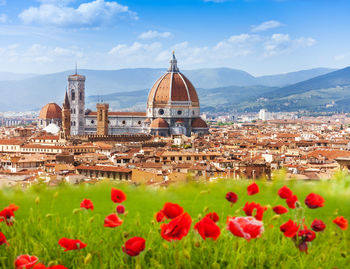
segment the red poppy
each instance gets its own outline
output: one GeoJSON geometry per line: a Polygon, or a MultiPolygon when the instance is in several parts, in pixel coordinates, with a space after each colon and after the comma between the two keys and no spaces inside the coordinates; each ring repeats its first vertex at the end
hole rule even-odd
{"type": "Polygon", "coordinates": [[[19,208],[20,207],[14,204],[11,204],[6,208],[14,212],[15,210],[16,212],[19,208]]]}
{"type": "Polygon", "coordinates": [[[8,246],[8,244],[7,240],[5,236],[1,231],[0,234],[0,245],[5,244],[7,244],[8,246]]]}
{"type": "Polygon", "coordinates": [[[340,216],[336,218],[333,220],[333,224],[334,223],[339,226],[342,230],[347,230],[348,226],[348,220],[343,217],[344,216],[340,216]]]}
{"type": "Polygon", "coordinates": [[[258,220],[262,220],[264,212],[268,209],[265,207],[260,205],[260,204],[254,202],[248,203],[250,202],[247,202],[244,207],[243,210],[246,214],[248,216],[253,216],[253,213],[256,208],[256,213],[254,217],[258,220]]]}
{"type": "Polygon", "coordinates": [[[130,256],[136,256],[145,249],[145,239],[140,237],[133,237],[131,238],[125,242],[124,246],[122,246],[123,252],[124,252],[130,256]]]}
{"type": "Polygon", "coordinates": [[[302,242],[304,241],[300,242],[299,247],[298,245],[298,249],[302,252],[305,252],[307,255],[308,251],[308,247],[307,242],[302,242]]]}
{"type": "Polygon", "coordinates": [[[309,242],[313,241],[316,237],[316,233],[314,231],[307,229],[307,228],[304,224],[304,228],[303,230],[299,230],[298,234],[299,238],[303,241],[301,242],[309,242]]]}
{"type": "Polygon", "coordinates": [[[293,194],[293,193],[288,187],[284,186],[282,187],[278,190],[278,195],[281,197],[279,198],[286,199],[290,198],[293,194]]]}
{"type": "Polygon", "coordinates": [[[290,196],[290,197],[286,199],[286,202],[289,208],[294,209],[296,208],[296,203],[298,200],[297,196],[295,195],[294,195],[290,196]]]}
{"type": "Polygon", "coordinates": [[[14,214],[12,210],[7,207],[8,208],[4,208],[1,212],[0,210],[0,222],[5,221],[8,226],[9,226],[13,225],[14,219],[14,214]]]}
{"type": "Polygon", "coordinates": [[[80,207],[88,210],[89,209],[93,210],[94,208],[94,206],[91,200],[87,199],[85,199],[81,202],[80,207]]]}
{"type": "Polygon", "coordinates": [[[165,216],[165,217],[169,219],[173,219],[182,214],[183,213],[183,209],[180,205],[173,203],[167,202],[166,204],[165,202],[163,209],[161,210],[165,216]]]}
{"type": "Polygon", "coordinates": [[[264,231],[264,229],[263,222],[259,221],[252,217],[228,217],[227,220],[227,229],[234,235],[240,237],[242,237],[249,241],[250,239],[259,238],[264,231]]]}
{"type": "Polygon", "coordinates": [[[215,222],[210,218],[206,216],[204,218],[195,224],[194,229],[197,230],[201,237],[205,240],[207,239],[205,238],[211,238],[214,240],[216,240],[219,236],[221,231],[220,230],[219,226],[217,226],[215,222]]]}
{"type": "Polygon", "coordinates": [[[316,232],[320,232],[324,230],[326,227],[325,223],[321,220],[319,220],[315,219],[312,223],[311,226],[312,230],[316,232]]]}
{"type": "Polygon", "coordinates": [[[115,203],[121,203],[126,200],[126,194],[122,191],[118,189],[112,188],[111,193],[111,200],[115,203]]]}
{"type": "Polygon", "coordinates": [[[120,219],[116,213],[114,213],[109,215],[105,218],[104,223],[104,227],[108,227],[113,228],[119,226],[123,223],[123,220],[120,219]]]}
{"type": "Polygon", "coordinates": [[[125,209],[124,205],[121,205],[121,204],[117,206],[116,209],[117,213],[120,214],[124,214],[125,210],[125,209]]]}
{"type": "Polygon", "coordinates": [[[166,217],[163,212],[164,211],[160,211],[156,213],[155,217],[157,221],[157,222],[161,222],[165,220],[166,218],[166,217]]]}
{"type": "Polygon", "coordinates": [[[305,204],[311,209],[315,209],[319,207],[323,207],[324,205],[325,199],[321,196],[317,194],[313,193],[311,193],[306,197],[305,202],[305,204]]]}
{"type": "Polygon", "coordinates": [[[276,205],[278,206],[273,207],[273,211],[277,214],[281,215],[287,213],[288,211],[288,209],[281,205],[276,205]]]}
{"type": "Polygon", "coordinates": [[[216,212],[212,212],[207,214],[206,213],[206,217],[208,217],[214,221],[214,222],[218,222],[219,221],[219,217],[217,213],[216,212]]]}
{"type": "Polygon", "coordinates": [[[191,226],[192,220],[190,216],[187,212],[186,212],[178,216],[167,224],[162,224],[161,227],[161,235],[164,239],[168,241],[175,240],[180,240],[185,236],[187,235],[189,231],[191,226]]]}
{"type": "Polygon", "coordinates": [[[228,201],[232,203],[232,204],[237,202],[238,198],[237,194],[233,192],[227,192],[226,196],[225,197],[228,201]]]}
{"type": "Polygon", "coordinates": [[[77,239],[75,239],[61,238],[58,242],[58,244],[62,247],[66,249],[63,251],[75,250],[84,248],[88,245],[77,239]]]}
{"type": "Polygon", "coordinates": [[[15,263],[15,268],[18,269],[28,269],[33,267],[35,263],[39,262],[38,261],[38,258],[36,256],[32,256],[28,255],[24,254],[26,255],[21,255],[16,258],[15,263]]]}
{"type": "Polygon", "coordinates": [[[62,265],[56,265],[47,267],[43,264],[39,263],[35,265],[34,265],[33,269],[66,269],[68,268],[62,265]]]}
{"type": "Polygon", "coordinates": [[[293,237],[296,235],[300,227],[301,226],[291,220],[288,220],[288,221],[280,226],[280,231],[284,233],[284,236],[292,238],[293,237]]]}
{"type": "Polygon", "coordinates": [[[255,182],[251,184],[247,187],[248,195],[253,195],[259,193],[259,188],[258,186],[255,182]]]}

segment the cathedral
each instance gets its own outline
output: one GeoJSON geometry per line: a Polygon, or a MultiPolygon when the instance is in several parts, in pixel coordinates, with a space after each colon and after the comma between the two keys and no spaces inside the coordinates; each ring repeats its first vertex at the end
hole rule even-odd
{"type": "Polygon", "coordinates": [[[117,112],[109,111],[109,105],[106,103],[97,103],[95,112],[85,108],[85,76],[76,73],[68,77],[68,85],[63,104],[62,109],[57,105],[53,103],[47,104],[40,113],[38,123],[39,127],[51,130],[53,125],[59,125],[61,131],[65,137],[96,134],[105,136],[109,135],[126,134],[149,133],[153,135],[166,136],[183,134],[189,137],[192,133],[199,134],[204,134],[208,133],[208,127],[204,120],[200,119],[200,107],[198,95],[193,85],[179,70],[176,57],[173,52],[168,71],[158,79],[150,90],[147,102],[147,108],[146,112],[117,112]],[[50,113],[46,112],[50,109],[50,113]]]}

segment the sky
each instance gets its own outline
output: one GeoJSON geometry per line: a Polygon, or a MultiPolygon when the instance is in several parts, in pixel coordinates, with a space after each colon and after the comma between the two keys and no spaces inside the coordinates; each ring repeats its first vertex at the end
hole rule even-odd
{"type": "Polygon", "coordinates": [[[109,70],[113,69],[146,67],[155,68],[167,68],[172,51],[175,51],[180,69],[191,69],[225,67],[243,70],[256,76],[283,73],[319,67],[342,68],[350,65],[350,0],[344,0],[111,0],[0,0],[0,72],[31,73],[44,74],[74,69],[76,62],[79,68],[109,70]]]}

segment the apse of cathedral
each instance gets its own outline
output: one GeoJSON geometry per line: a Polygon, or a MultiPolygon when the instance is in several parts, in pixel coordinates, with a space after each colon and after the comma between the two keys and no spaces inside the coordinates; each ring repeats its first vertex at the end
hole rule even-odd
{"type": "Polygon", "coordinates": [[[136,134],[145,133],[162,136],[178,135],[182,134],[190,137],[191,133],[204,134],[208,133],[208,127],[204,120],[200,119],[200,105],[198,96],[195,87],[179,70],[174,52],[170,61],[170,66],[166,73],[159,78],[150,90],[147,102],[147,108],[146,112],[119,112],[109,111],[109,105],[105,103],[98,103],[95,111],[85,110],[85,76],[76,73],[72,75],[68,76],[68,85],[63,104],[62,109],[56,104],[52,103],[45,106],[40,113],[38,124],[40,128],[48,128],[47,126],[57,125],[61,130],[61,136],[66,137],[80,135],[99,135],[104,136],[122,134],[136,134]],[[48,112],[51,108],[52,112],[48,112]]]}

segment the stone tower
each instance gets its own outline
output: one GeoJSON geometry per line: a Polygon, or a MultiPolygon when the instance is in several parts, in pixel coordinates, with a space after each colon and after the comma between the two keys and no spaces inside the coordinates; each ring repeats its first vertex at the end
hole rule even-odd
{"type": "Polygon", "coordinates": [[[97,105],[97,135],[108,135],[108,116],[109,104],[105,104],[99,103],[97,105]]]}
{"type": "Polygon", "coordinates": [[[84,134],[85,130],[85,76],[77,74],[77,70],[74,75],[70,75],[68,78],[68,93],[69,101],[71,112],[71,122],[70,135],[80,135],[84,134]]]}
{"type": "Polygon", "coordinates": [[[66,90],[64,101],[62,108],[62,130],[64,138],[65,139],[70,136],[71,130],[71,116],[70,105],[67,91],[66,90]]]}

